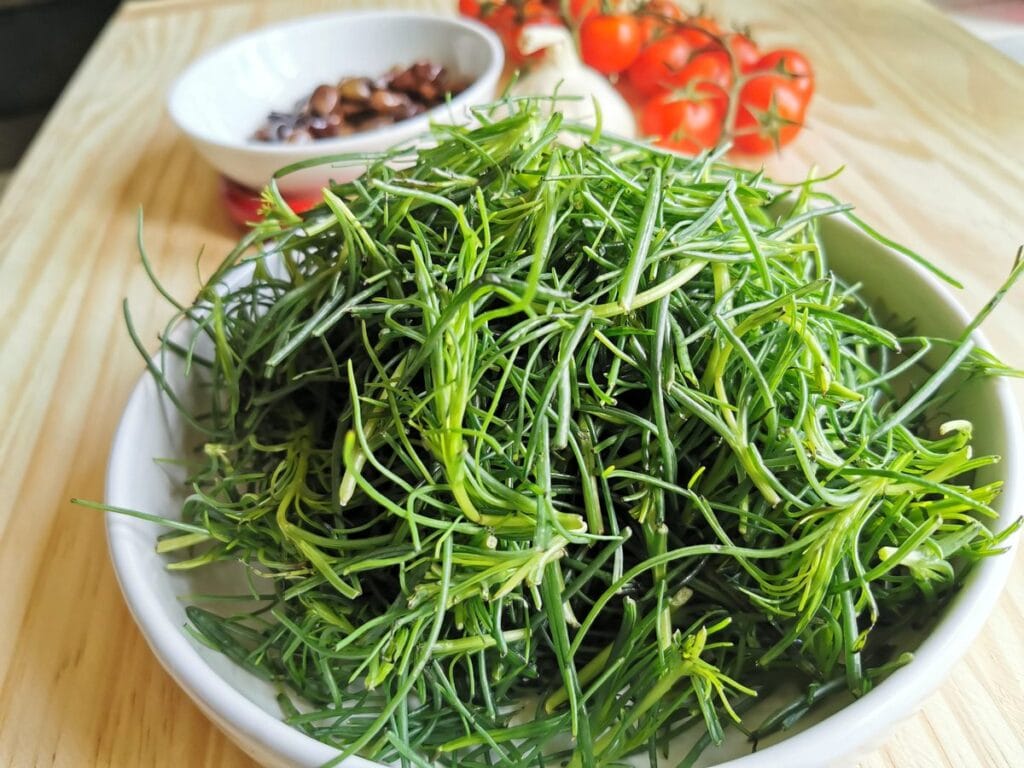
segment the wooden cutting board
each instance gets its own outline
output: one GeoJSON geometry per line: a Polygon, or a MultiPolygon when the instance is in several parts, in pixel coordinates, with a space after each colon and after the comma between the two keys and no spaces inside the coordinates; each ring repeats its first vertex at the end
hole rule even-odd
{"type": "MultiPolygon", "coordinates": [[[[69,505],[71,496],[101,498],[107,449],[125,398],[142,367],[123,330],[120,301],[127,296],[144,338],[153,339],[166,313],[143,274],[135,250],[136,213],[145,207],[148,254],[173,294],[189,297],[197,285],[196,272],[218,260],[237,236],[219,202],[216,178],[173,127],[162,109],[163,94],[174,77],[199,53],[246,30],[279,19],[329,9],[377,6],[374,2],[311,0],[156,0],[126,3],[99,39],[16,172],[0,205],[0,581],[0,766],[211,766],[248,766],[252,763],[207,722],[152,657],[123,604],[109,564],[101,516],[69,505]]],[[[963,304],[976,310],[1000,283],[1024,234],[1024,69],[977,41],[921,1],[733,0],[709,4],[719,17],[750,25],[763,46],[792,45],[807,52],[817,71],[818,90],[804,135],[768,168],[778,179],[801,179],[812,162],[824,172],[847,166],[830,188],[858,206],[862,215],[964,280],[963,304]]],[[[1018,559],[1009,588],[969,655],[916,717],[898,725],[880,747],[844,764],[875,768],[987,768],[1024,765],[1024,564],[1018,559]]],[[[1024,300],[1020,292],[990,320],[986,331],[1004,358],[1024,366],[1024,300]]],[[[393,5],[451,12],[448,1],[411,0],[393,5]]]]}

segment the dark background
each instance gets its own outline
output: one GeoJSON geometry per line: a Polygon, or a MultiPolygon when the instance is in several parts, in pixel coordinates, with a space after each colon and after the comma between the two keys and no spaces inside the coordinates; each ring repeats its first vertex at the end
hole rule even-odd
{"type": "Polygon", "coordinates": [[[118,4],[118,0],[0,0],[0,134],[0,174],[15,165],[45,116],[97,35],[118,4]]]}

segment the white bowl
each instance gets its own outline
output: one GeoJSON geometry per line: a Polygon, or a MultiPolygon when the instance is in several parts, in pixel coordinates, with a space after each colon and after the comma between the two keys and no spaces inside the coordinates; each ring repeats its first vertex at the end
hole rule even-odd
{"type": "MultiPolygon", "coordinates": [[[[153,551],[159,525],[110,513],[106,519],[111,555],[122,590],[140,628],[162,664],[214,722],[261,764],[275,768],[320,766],[335,755],[335,751],[282,723],[272,687],[240,669],[226,658],[198,644],[182,629],[187,622],[181,596],[210,586],[195,583],[196,577],[165,570],[166,560],[153,551]]],[[[797,733],[782,734],[777,742],[752,754],[742,738],[735,738],[701,764],[717,759],[730,768],[821,768],[879,742],[891,726],[913,712],[929,692],[936,688],[980,631],[1007,578],[1014,557],[1009,553],[981,562],[928,636],[923,638],[912,662],[894,673],[867,695],[830,715],[820,712],[800,722],[797,733]]],[[[146,374],[133,391],[115,437],[107,473],[107,503],[173,517],[180,510],[181,480],[167,464],[157,464],[150,458],[179,455],[184,435],[182,420],[146,374]]],[[[942,284],[911,261],[873,241],[841,221],[827,221],[821,234],[832,266],[848,280],[863,282],[865,296],[904,319],[918,319],[919,332],[956,338],[969,319],[942,284]]],[[[1024,454],[1020,418],[1010,387],[1001,379],[976,382],[963,391],[955,415],[974,421],[976,451],[1001,455],[1003,460],[978,481],[1005,480],[1004,491],[995,505],[1001,516],[993,526],[1008,526],[1024,506],[1024,454]]],[[[181,360],[170,356],[166,361],[170,381],[180,379],[181,360]]],[[[356,757],[343,762],[344,768],[359,768],[377,765],[356,757]]],[[[224,572],[212,578],[231,578],[224,572]]]]}
{"type": "MultiPolygon", "coordinates": [[[[253,188],[263,187],[277,170],[293,163],[333,154],[379,152],[425,133],[430,121],[457,123],[469,120],[469,108],[494,98],[504,59],[501,43],[492,31],[480,23],[464,18],[401,12],[368,12],[317,15],[261,29],[234,40],[196,60],[175,82],[168,96],[168,110],[175,123],[194,143],[200,154],[216,169],[234,181],[253,188]],[[407,65],[422,58],[445,66],[454,76],[472,83],[449,102],[418,116],[378,129],[304,144],[264,143],[249,139],[271,111],[286,111],[321,83],[333,83],[346,76],[379,76],[395,65],[407,65]]],[[[346,182],[360,174],[361,166],[319,166],[291,174],[278,181],[283,192],[306,192],[324,187],[331,180],[346,182]]]]}

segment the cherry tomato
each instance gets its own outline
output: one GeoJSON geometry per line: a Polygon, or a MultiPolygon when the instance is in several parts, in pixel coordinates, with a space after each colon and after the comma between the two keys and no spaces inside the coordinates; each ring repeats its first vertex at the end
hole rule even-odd
{"type": "Polygon", "coordinates": [[[520,52],[518,42],[523,26],[535,24],[562,24],[559,15],[537,0],[529,0],[521,5],[503,4],[491,7],[483,6],[483,16],[481,20],[499,36],[505,49],[509,63],[514,65],[521,64],[529,59],[535,59],[545,55],[541,51],[526,57],[520,52]]]}
{"type": "MultiPolygon", "coordinates": [[[[235,223],[243,227],[251,223],[262,220],[261,210],[262,202],[260,192],[221,176],[220,190],[223,201],[230,217],[235,223]]],[[[284,196],[286,201],[295,213],[302,213],[314,207],[322,202],[322,192],[318,190],[303,194],[290,194],[284,196]]]]}
{"type": "Polygon", "coordinates": [[[692,36],[677,33],[656,40],[642,50],[627,72],[627,77],[634,91],[641,96],[650,96],[674,86],[673,76],[684,68],[697,48],[691,41],[692,36]]]}
{"type": "Polygon", "coordinates": [[[682,28],[677,33],[690,43],[696,49],[714,47],[719,47],[717,41],[707,33],[700,30],[689,28],[682,28]]]}
{"type": "Polygon", "coordinates": [[[639,19],[641,26],[643,40],[648,43],[672,33],[678,26],[673,22],[682,22],[685,17],[682,10],[678,4],[672,0],[650,0],[639,9],[639,19]]]}
{"type": "Polygon", "coordinates": [[[745,73],[758,69],[762,54],[754,42],[744,35],[737,33],[731,33],[725,37],[725,42],[734,57],[741,72],[745,73]]]}
{"type": "Polygon", "coordinates": [[[641,115],[641,129],[645,134],[657,137],[656,144],[685,153],[695,154],[704,149],[714,147],[720,138],[724,114],[719,100],[712,98],[685,98],[670,92],[655,96],[645,107],[641,115]]]}
{"type": "Polygon", "coordinates": [[[522,61],[522,57],[518,55],[517,41],[521,25],[516,9],[512,6],[503,4],[488,8],[484,8],[481,21],[495,32],[501,40],[509,61],[522,61]]]}
{"type": "Polygon", "coordinates": [[[680,36],[684,39],[695,49],[719,47],[717,40],[706,32],[697,29],[686,27],[681,27],[674,33],[680,36]]]}
{"type": "Polygon", "coordinates": [[[812,69],[806,57],[797,51],[789,49],[778,49],[770,52],[761,57],[756,64],[755,69],[762,70],[776,71],[789,78],[792,86],[797,92],[805,96],[805,101],[809,101],[814,89],[814,78],[812,69]]]}
{"type": "Polygon", "coordinates": [[[480,18],[481,12],[481,3],[477,0],[459,0],[458,8],[461,15],[473,18],[480,18]]]}
{"type": "Polygon", "coordinates": [[[694,85],[700,90],[725,97],[732,82],[732,67],[729,55],[722,49],[704,49],[693,54],[688,63],[671,78],[672,84],[679,86],[694,85]]]}
{"type": "Polygon", "coordinates": [[[768,73],[754,77],[744,85],[740,92],[740,103],[736,118],[734,148],[738,152],[750,154],[762,154],[771,152],[792,141],[800,131],[804,117],[806,102],[804,96],[795,89],[792,81],[784,75],[768,73]]]}
{"type": "Polygon", "coordinates": [[[586,19],[580,27],[580,46],[582,58],[587,65],[604,74],[613,74],[621,72],[628,68],[638,56],[642,45],[641,28],[638,18],[629,14],[613,14],[598,14],[586,19]]]}
{"type": "Polygon", "coordinates": [[[574,22],[577,26],[590,17],[600,14],[601,10],[601,0],[569,0],[568,7],[568,15],[570,20],[574,22]]]}
{"type": "Polygon", "coordinates": [[[538,0],[528,0],[521,8],[520,14],[521,26],[537,24],[545,24],[562,25],[562,20],[558,13],[538,0]]]}
{"type": "Polygon", "coordinates": [[[620,76],[614,87],[618,92],[635,111],[638,111],[641,106],[646,102],[648,95],[642,94],[635,89],[629,78],[620,76]]]}

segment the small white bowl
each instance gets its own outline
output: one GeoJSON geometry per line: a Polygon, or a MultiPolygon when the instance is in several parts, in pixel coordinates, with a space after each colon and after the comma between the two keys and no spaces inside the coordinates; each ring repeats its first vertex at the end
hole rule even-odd
{"type": "MultiPolygon", "coordinates": [[[[336,756],[335,751],[282,723],[274,688],[192,639],[183,629],[187,623],[182,596],[222,588],[233,576],[228,571],[187,574],[165,570],[166,560],[153,549],[162,526],[115,514],[106,515],[111,557],[125,598],[151,648],[170,674],[220,728],[261,764],[275,768],[314,768],[336,756]]],[[[714,760],[729,768],[823,768],[879,742],[893,725],[912,713],[941,682],[981,630],[1009,575],[1013,552],[982,561],[927,636],[912,638],[918,644],[913,661],[887,678],[870,693],[832,714],[820,711],[801,720],[797,728],[754,753],[735,728],[723,748],[705,754],[704,767],[714,760]]],[[[170,517],[179,515],[183,479],[175,467],[151,458],[181,455],[185,437],[183,421],[147,373],[133,391],[116,434],[108,466],[106,496],[108,504],[170,517]]],[[[847,280],[862,283],[865,297],[904,320],[916,320],[919,333],[957,338],[968,324],[968,316],[939,281],[912,262],[840,221],[827,221],[821,236],[832,267],[847,280]]],[[[987,379],[962,390],[950,412],[974,422],[975,452],[1001,454],[1003,462],[983,470],[978,483],[1004,480],[1004,490],[994,506],[1001,515],[992,525],[1001,528],[1010,524],[1024,507],[1024,449],[1020,417],[1011,389],[1005,380],[987,379]]],[[[169,381],[181,383],[181,359],[168,356],[165,371],[169,381]]],[[[341,768],[370,768],[378,764],[352,757],[341,768]]]]}
{"type": "MultiPolygon", "coordinates": [[[[168,110],[175,123],[192,140],[200,154],[223,175],[250,188],[262,188],[281,167],[313,158],[344,153],[378,152],[408,141],[426,131],[430,121],[456,123],[469,121],[469,108],[494,98],[505,58],[501,44],[494,32],[480,23],[464,18],[401,12],[368,12],[317,15],[261,29],[234,40],[196,60],[177,80],[168,94],[168,110]],[[321,139],[304,144],[262,143],[250,138],[271,111],[288,111],[321,83],[334,83],[345,76],[381,76],[394,65],[407,65],[423,58],[439,64],[470,85],[449,102],[420,115],[388,126],[333,139],[321,139]]],[[[331,181],[346,182],[362,173],[361,166],[317,166],[281,178],[277,184],[284,192],[306,192],[321,188],[331,181]]]]}

